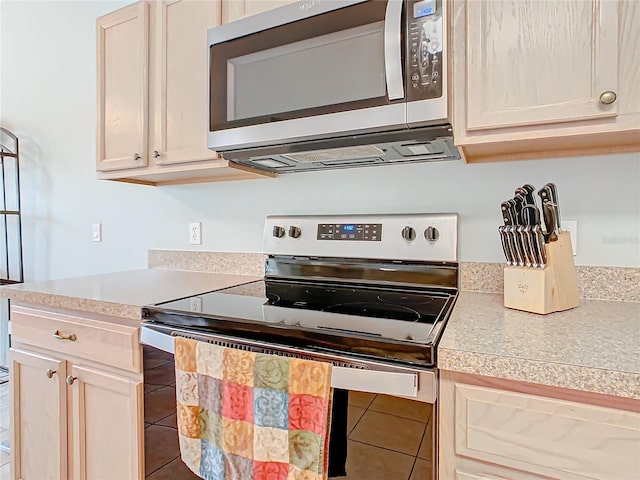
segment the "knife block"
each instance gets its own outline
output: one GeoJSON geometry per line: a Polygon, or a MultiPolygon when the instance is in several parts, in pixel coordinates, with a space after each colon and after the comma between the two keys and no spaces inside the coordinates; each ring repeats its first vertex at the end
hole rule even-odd
{"type": "Polygon", "coordinates": [[[534,313],[543,314],[571,309],[579,305],[578,288],[570,236],[569,232],[559,233],[557,241],[545,244],[547,262],[545,269],[507,266],[504,270],[504,306],[510,308],[534,313]]]}

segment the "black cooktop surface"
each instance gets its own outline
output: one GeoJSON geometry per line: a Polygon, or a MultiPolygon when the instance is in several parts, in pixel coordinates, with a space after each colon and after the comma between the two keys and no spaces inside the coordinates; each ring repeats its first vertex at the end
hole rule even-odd
{"type": "Polygon", "coordinates": [[[160,324],[320,350],[345,352],[370,358],[389,359],[405,363],[431,365],[435,362],[434,348],[456,296],[446,291],[343,284],[316,282],[297,282],[267,279],[147,307],[143,311],[146,319],[160,324]]]}

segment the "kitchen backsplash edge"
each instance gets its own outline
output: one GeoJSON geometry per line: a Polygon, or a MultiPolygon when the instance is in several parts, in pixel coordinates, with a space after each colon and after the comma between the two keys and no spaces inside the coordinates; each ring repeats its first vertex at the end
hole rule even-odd
{"type": "MultiPolygon", "coordinates": [[[[148,253],[148,267],[161,269],[262,276],[264,272],[264,263],[266,256],[262,254],[249,253],[192,251],[152,249],[148,253]]],[[[576,266],[580,296],[585,299],[636,302],[640,302],[640,268],[625,267],[576,266]]],[[[461,262],[461,290],[466,291],[503,293],[503,263],[461,262]]]]}

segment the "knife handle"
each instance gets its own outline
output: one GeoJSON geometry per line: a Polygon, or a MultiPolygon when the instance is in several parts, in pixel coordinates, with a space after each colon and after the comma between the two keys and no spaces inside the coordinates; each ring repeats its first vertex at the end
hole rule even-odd
{"type": "Polygon", "coordinates": [[[551,202],[543,203],[543,212],[545,225],[547,230],[546,241],[549,242],[554,242],[558,240],[558,237],[556,233],[556,223],[555,210],[551,202]]]}
{"type": "Polygon", "coordinates": [[[535,225],[533,230],[534,232],[534,236],[536,247],[538,250],[541,268],[544,268],[547,262],[546,250],[544,242],[544,237],[540,225],[535,225]]]}
{"type": "Polygon", "coordinates": [[[545,238],[546,242],[557,241],[557,223],[556,210],[554,206],[552,191],[548,185],[545,186],[537,192],[541,199],[543,210],[543,214],[546,232],[545,238]]]}
{"type": "Polygon", "coordinates": [[[562,229],[560,215],[558,199],[557,186],[553,183],[547,183],[544,188],[547,188],[550,193],[555,211],[556,228],[558,233],[562,232],[562,229]]]}

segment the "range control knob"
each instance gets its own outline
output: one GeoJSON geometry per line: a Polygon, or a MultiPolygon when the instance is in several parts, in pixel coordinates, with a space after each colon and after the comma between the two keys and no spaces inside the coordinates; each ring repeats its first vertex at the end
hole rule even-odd
{"type": "Polygon", "coordinates": [[[425,230],[424,232],[424,236],[426,240],[430,242],[434,242],[438,240],[439,236],[439,232],[437,228],[432,226],[428,226],[425,230]]]}
{"type": "Polygon", "coordinates": [[[301,235],[301,230],[299,227],[295,226],[290,226],[289,231],[289,236],[293,238],[299,238],[301,235]]]}
{"type": "Polygon", "coordinates": [[[286,233],[285,228],[284,228],[281,226],[274,226],[273,229],[273,236],[277,238],[282,238],[285,234],[286,233]]]}
{"type": "Polygon", "coordinates": [[[405,226],[402,231],[402,238],[406,240],[411,241],[415,239],[416,237],[416,233],[415,229],[409,226],[405,226]]]}

